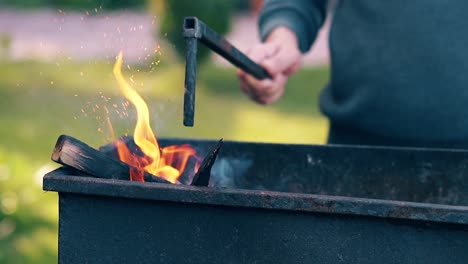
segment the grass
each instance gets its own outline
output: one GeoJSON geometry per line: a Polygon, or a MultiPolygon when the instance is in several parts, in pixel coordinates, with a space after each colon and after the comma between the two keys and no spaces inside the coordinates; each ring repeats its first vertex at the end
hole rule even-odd
{"type": "MultiPolygon", "coordinates": [[[[125,101],[119,91],[112,75],[112,63],[103,61],[82,63],[63,61],[48,63],[31,61],[11,62],[0,62],[0,115],[2,126],[0,134],[0,233],[0,263],[43,263],[56,262],[57,220],[57,205],[56,194],[46,194],[41,191],[40,179],[43,174],[57,166],[49,161],[55,141],[60,134],[70,134],[96,147],[112,141],[105,117],[105,108],[109,109],[109,116],[117,136],[132,133],[136,120],[133,108],[124,109],[122,105],[125,101]]],[[[263,106],[255,104],[242,94],[239,88],[234,69],[206,65],[199,70],[196,99],[195,127],[187,128],[182,126],[182,113],[184,68],[180,65],[166,65],[153,68],[141,67],[130,67],[124,70],[125,77],[132,79],[134,85],[149,104],[152,126],[159,137],[203,138],[218,139],[222,137],[228,140],[295,143],[324,143],[327,131],[327,122],[319,113],[317,105],[318,93],[328,79],[328,70],[324,68],[302,70],[289,81],[285,95],[280,102],[271,106],[263,106]]]]}
{"type": "MultiPolygon", "coordinates": [[[[280,102],[271,106],[263,106],[254,103],[241,93],[233,69],[218,68],[210,64],[200,69],[197,90],[195,124],[195,128],[186,128],[182,126],[183,80],[184,69],[179,64],[150,70],[136,69],[123,71],[127,78],[132,76],[136,88],[146,100],[151,110],[152,126],[160,136],[199,138],[224,138],[230,140],[281,142],[296,143],[321,143],[325,141],[326,129],[325,119],[318,112],[317,99],[319,91],[327,81],[327,69],[308,69],[300,72],[290,80],[285,95],[280,102]]],[[[124,100],[119,92],[112,75],[112,64],[103,62],[76,64],[62,62],[55,64],[32,62],[0,64],[0,114],[4,128],[0,132],[0,136],[4,139],[3,146],[42,156],[44,149],[50,148],[59,134],[66,133],[74,135],[95,145],[106,143],[109,138],[96,130],[107,128],[102,118],[104,114],[103,106],[107,106],[111,110],[111,119],[119,133],[131,133],[134,127],[135,117],[133,110],[129,109],[130,116],[122,118],[118,115],[123,111],[120,105],[124,100]],[[118,104],[117,109],[112,104],[118,104]]]]}

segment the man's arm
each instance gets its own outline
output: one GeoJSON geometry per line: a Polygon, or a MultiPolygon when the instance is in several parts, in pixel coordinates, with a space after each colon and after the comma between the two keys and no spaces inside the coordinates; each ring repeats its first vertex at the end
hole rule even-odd
{"type": "Polygon", "coordinates": [[[301,55],[309,50],[316,36],[319,29],[322,25],[326,14],[326,0],[266,0],[264,7],[261,12],[259,21],[260,33],[263,43],[250,49],[247,54],[252,60],[262,65],[270,74],[274,80],[258,80],[251,76],[241,70],[238,72],[241,89],[255,101],[262,104],[270,104],[278,100],[283,94],[285,85],[290,75],[294,74],[300,67],[301,59],[301,55]]]}
{"type": "Polygon", "coordinates": [[[288,28],[296,34],[300,51],[304,53],[308,51],[315,40],[317,33],[323,24],[326,16],[327,0],[265,0],[264,6],[260,14],[259,21],[259,30],[262,41],[265,41],[271,32],[276,28],[283,26],[288,28]]]}

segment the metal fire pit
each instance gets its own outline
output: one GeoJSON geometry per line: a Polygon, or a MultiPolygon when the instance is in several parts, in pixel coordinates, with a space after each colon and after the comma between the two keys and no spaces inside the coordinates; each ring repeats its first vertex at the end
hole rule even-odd
{"type": "MultiPolygon", "coordinates": [[[[224,145],[213,168],[210,187],[200,187],[91,178],[71,175],[64,169],[59,169],[44,176],[44,190],[59,192],[59,263],[425,263],[468,263],[468,151],[395,148],[244,143],[227,141],[224,145]]],[[[162,140],[162,145],[190,143],[203,155],[216,141],[166,140],[162,140]]]]}

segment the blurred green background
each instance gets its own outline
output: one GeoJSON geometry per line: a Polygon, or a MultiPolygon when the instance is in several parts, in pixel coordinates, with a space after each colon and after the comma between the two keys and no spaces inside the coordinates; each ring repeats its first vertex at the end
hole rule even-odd
{"type": "MultiPolygon", "coordinates": [[[[69,134],[96,147],[108,143],[112,138],[106,119],[106,108],[117,136],[132,133],[135,122],[135,112],[131,106],[126,112],[121,105],[126,101],[120,94],[112,73],[113,58],[97,58],[90,60],[74,60],[64,56],[46,60],[31,58],[12,58],[14,37],[0,31],[0,115],[1,121],[0,142],[0,263],[53,263],[57,261],[57,237],[58,219],[57,194],[42,192],[42,176],[58,166],[49,161],[56,139],[61,134],[69,134]]],[[[224,5],[226,15],[219,17],[219,7],[210,9],[206,6],[198,10],[192,4],[199,1],[178,1],[173,3],[165,1],[114,1],[0,0],[0,8],[8,8],[1,15],[14,15],[17,10],[36,12],[46,9],[80,13],[100,8],[100,15],[105,16],[106,12],[128,11],[153,14],[159,20],[164,21],[160,34],[166,37],[157,42],[160,46],[151,58],[142,62],[128,64],[124,72],[148,103],[151,113],[152,126],[158,137],[174,137],[218,139],[222,137],[227,140],[300,143],[325,143],[327,128],[326,119],[318,112],[317,99],[320,89],[326,84],[329,74],[327,65],[316,67],[305,67],[288,82],[285,96],[277,103],[270,106],[263,106],[253,103],[239,90],[235,68],[222,66],[205,54],[198,73],[195,124],[194,128],[185,128],[182,124],[182,115],[184,64],[178,52],[182,52],[178,31],[174,25],[175,21],[187,13],[199,16],[211,25],[224,34],[229,32],[232,15],[242,12],[251,12],[259,1],[215,1],[220,5],[224,5]]]]}

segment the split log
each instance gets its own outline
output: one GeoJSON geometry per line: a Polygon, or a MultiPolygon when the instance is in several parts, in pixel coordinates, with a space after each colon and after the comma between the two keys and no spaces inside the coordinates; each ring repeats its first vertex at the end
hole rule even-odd
{"type": "MultiPolygon", "coordinates": [[[[101,178],[126,180],[130,180],[130,171],[140,170],[125,163],[115,159],[91,147],[79,140],[70,136],[65,135],[61,135],[58,139],[52,155],[52,160],[58,163],[75,169],[94,177],[101,178]]],[[[170,183],[168,181],[150,174],[148,172],[144,172],[144,182],[170,183]]]]}
{"type": "Polygon", "coordinates": [[[202,162],[197,172],[194,176],[191,185],[196,186],[208,186],[211,175],[211,169],[214,163],[215,162],[220,149],[224,139],[220,139],[218,142],[210,151],[205,157],[202,162]]]}

